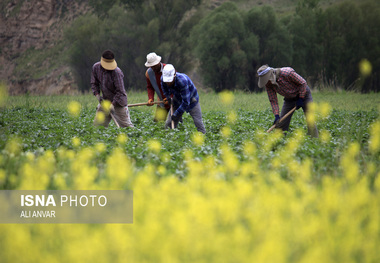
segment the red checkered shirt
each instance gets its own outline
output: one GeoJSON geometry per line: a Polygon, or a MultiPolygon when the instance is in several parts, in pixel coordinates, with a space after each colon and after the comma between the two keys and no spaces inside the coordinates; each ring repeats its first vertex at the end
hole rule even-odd
{"type": "Polygon", "coordinates": [[[304,98],[306,94],[307,86],[306,80],[296,73],[294,69],[290,67],[284,67],[280,69],[279,76],[276,76],[276,81],[279,85],[272,85],[269,81],[269,84],[266,84],[266,88],[269,99],[274,115],[279,115],[279,108],[277,96],[277,93],[289,99],[299,97],[304,98]]]}

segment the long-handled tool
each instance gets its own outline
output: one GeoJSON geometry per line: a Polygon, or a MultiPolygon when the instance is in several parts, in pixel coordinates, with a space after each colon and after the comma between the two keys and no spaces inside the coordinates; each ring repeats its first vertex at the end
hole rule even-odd
{"type": "Polygon", "coordinates": [[[117,121],[113,114],[113,113],[110,112],[110,115],[117,127],[120,128],[120,126],[117,121]]]}
{"type": "MultiPolygon", "coordinates": [[[[144,106],[150,104],[148,103],[138,103],[134,104],[129,104],[128,107],[129,107],[144,106]]],[[[156,104],[165,103],[162,101],[155,101],[157,102],[152,102],[152,104],[156,104]]]]}
{"type": "Polygon", "coordinates": [[[295,107],[292,109],[281,118],[280,120],[267,130],[267,133],[271,132],[277,125],[278,124],[282,122],[284,120],[296,110],[296,107],[295,107]]]}
{"type": "Polygon", "coordinates": [[[171,127],[173,130],[175,125],[174,124],[174,119],[173,121],[172,117],[174,113],[174,111],[173,102],[171,105],[171,127]]]}

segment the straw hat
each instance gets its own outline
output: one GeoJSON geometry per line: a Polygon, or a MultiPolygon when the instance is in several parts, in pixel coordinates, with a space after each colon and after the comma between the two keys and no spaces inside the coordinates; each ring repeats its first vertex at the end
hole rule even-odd
{"type": "Polygon", "coordinates": [[[107,70],[115,70],[117,68],[117,64],[114,58],[114,55],[112,51],[108,50],[105,50],[102,55],[101,60],[100,62],[102,67],[107,70]]]}
{"type": "Polygon", "coordinates": [[[262,65],[257,71],[259,78],[258,84],[259,88],[264,88],[268,81],[270,80],[273,85],[276,81],[276,75],[274,69],[270,67],[267,65],[262,65]]]}
{"type": "Polygon", "coordinates": [[[161,56],[158,56],[156,53],[152,52],[147,55],[147,60],[145,64],[146,67],[151,67],[157,65],[161,60],[161,56]]]}

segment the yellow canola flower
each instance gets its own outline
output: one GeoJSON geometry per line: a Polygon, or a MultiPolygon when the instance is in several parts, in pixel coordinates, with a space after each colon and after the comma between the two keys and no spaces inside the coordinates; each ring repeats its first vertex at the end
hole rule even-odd
{"type": "Polygon", "coordinates": [[[171,161],[171,157],[169,153],[168,152],[164,152],[166,153],[161,154],[161,161],[164,163],[169,163],[171,161]]]}
{"type": "Polygon", "coordinates": [[[187,161],[191,161],[193,159],[193,155],[194,155],[192,150],[190,149],[185,149],[183,153],[184,159],[187,161]]]}
{"type": "Polygon", "coordinates": [[[356,159],[360,151],[360,145],[356,142],[352,142],[348,147],[348,148],[341,158],[341,167],[343,171],[344,175],[348,180],[349,182],[353,182],[357,179],[360,174],[360,168],[358,163],[356,159]]]}
{"type": "Polygon", "coordinates": [[[156,115],[157,120],[160,121],[165,121],[165,120],[167,116],[167,111],[164,109],[160,107],[157,107],[156,109],[156,113],[153,111],[152,113],[154,117],[155,113],[156,115]]]}
{"type": "Polygon", "coordinates": [[[165,166],[161,165],[160,164],[157,168],[158,173],[161,175],[165,175],[167,170],[166,170],[165,166]]]}
{"type": "Polygon", "coordinates": [[[123,188],[127,180],[131,178],[134,171],[134,169],[131,162],[129,158],[123,151],[121,148],[115,148],[111,154],[107,159],[107,166],[106,170],[107,176],[110,180],[112,186],[119,189],[123,188]]]}
{"type": "Polygon", "coordinates": [[[238,117],[236,112],[232,110],[232,111],[229,112],[227,116],[227,122],[233,124],[235,123],[238,117]]]}
{"type": "Polygon", "coordinates": [[[128,138],[126,134],[122,133],[120,133],[117,138],[117,142],[121,145],[123,145],[127,142],[128,138]]]}
{"type": "Polygon", "coordinates": [[[240,163],[236,155],[230,148],[227,144],[225,144],[221,146],[222,159],[224,164],[224,167],[228,173],[234,173],[238,172],[240,163]]]}
{"type": "Polygon", "coordinates": [[[326,143],[330,142],[331,138],[330,132],[327,130],[321,130],[319,136],[319,140],[320,138],[321,142],[326,144],[326,143]]]}
{"type": "Polygon", "coordinates": [[[372,71],[372,64],[367,60],[369,59],[362,59],[359,63],[359,70],[362,76],[367,77],[370,75],[371,75],[372,71]]]}
{"type": "Polygon", "coordinates": [[[101,104],[101,106],[104,112],[107,114],[110,112],[111,102],[108,100],[103,100],[101,104]]]}
{"type": "Polygon", "coordinates": [[[0,107],[5,106],[8,98],[8,94],[7,87],[4,83],[0,82],[0,107]]]}
{"type": "Polygon", "coordinates": [[[229,138],[231,136],[232,132],[231,128],[228,126],[224,126],[223,128],[222,126],[221,133],[224,138],[229,138]]]}
{"type": "Polygon", "coordinates": [[[197,146],[202,146],[204,143],[205,137],[203,133],[199,132],[195,132],[192,136],[192,142],[197,146]]]}
{"type": "Polygon", "coordinates": [[[78,117],[80,113],[81,107],[80,103],[76,101],[71,101],[68,105],[68,110],[70,115],[74,117],[78,117]]]}
{"type": "Polygon", "coordinates": [[[306,119],[308,126],[314,126],[317,118],[316,115],[317,108],[317,104],[313,102],[312,102],[308,104],[308,112],[306,116],[306,119]]]}
{"type": "Polygon", "coordinates": [[[5,170],[1,169],[0,170],[0,186],[4,183],[6,178],[6,174],[5,170]]]}
{"type": "Polygon", "coordinates": [[[148,147],[149,151],[150,151],[157,154],[158,153],[160,152],[161,148],[161,144],[158,140],[152,139],[150,140],[149,140],[147,144],[148,144],[148,147]]]}
{"type": "Polygon", "coordinates": [[[322,118],[326,118],[331,114],[332,108],[330,104],[325,102],[324,102],[320,103],[320,104],[318,108],[322,118]]]}
{"type": "Polygon", "coordinates": [[[373,154],[377,153],[380,149],[380,121],[377,121],[371,125],[370,130],[369,149],[372,154],[373,154]]]}
{"type": "Polygon", "coordinates": [[[82,148],[77,154],[71,163],[71,171],[73,175],[73,185],[75,189],[85,190],[90,189],[96,188],[96,184],[94,184],[95,179],[98,174],[98,170],[96,166],[92,165],[91,162],[95,155],[94,151],[90,148],[82,148]]]}
{"type": "Polygon", "coordinates": [[[18,138],[18,137],[14,137],[9,140],[8,141],[5,147],[5,149],[9,154],[13,155],[17,155],[21,153],[22,147],[21,143],[22,143],[21,139],[18,138]]]}
{"type": "Polygon", "coordinates": [[[95,152],[102,153],[106,150],[106,145],[104,143],[100,142],[99,142],[95,144],[94,149],[97,151],[95,152]]]}
{"type": "Polygon", "coordinates": [[[223,91],[219,94],[220,99],[222,103],[223,104],[227,106],[229,106],[233,104],[234,100],[234,96],[232,92],[227,90],[223,91]]]}
{"type": "Polygon", "coordinates": [[[96,113],[96,115],[95,120],[96,124],[103,124],[105,120],[105,116],[104,112],[100,111],[96,113]]]}
{"type": "Polygon", "coordinates": [[[48,185],[50,180],[50,176],[54,174],[56,167],[55,158],[53,153],[51,150],[44,152],[44,154],[37,158],[35,162],[27,162],[22,165],[20,173],[21,173],[20,188],[21,189],[41,190],[46,189],[48,185]]]}
{"type": "Polygon", "coordinates": [[[72,139],[72,143],[75,148],[79,147],[81,143],[80,138],[76,137],[73,137],[72,139]]]}
{"type": "Polygon", "coordinates": [[[250,157],[253,157],[256,153],[257,149],[255,144],[254,143],[250,141],[246,141],[244,144],[244,149],[243,147],[244,153],[244,154],[250,157]]]}

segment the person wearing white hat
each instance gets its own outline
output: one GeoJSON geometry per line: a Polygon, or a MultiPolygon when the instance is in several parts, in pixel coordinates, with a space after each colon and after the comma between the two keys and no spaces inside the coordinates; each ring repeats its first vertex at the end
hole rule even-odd
{"type": "Polygon", "coordinates": [[[206,130],[202,118],[202,114],[200,105],[199,100],[199,96],[197,90],[195,86],[189,77],[185,74],[177,72],[172,64],[167,64],[163,69],[161,80],[161,84],[166,98],[164,99],[165,103],[169,105],[173,102],[174,113],[168,116],[165,127],[170,127],[171,121],[174,120],[174,125],[176,128],[182,116],[185,111],[189,113],[193,119],[194,123],[196,127],[199,132],[206,133],[206,130]],[[173,98],[170,96],[173,95],[173,98]]]}
{"type": "Polygon", "coordinates": [[[107,127],[112,118],[111,113],[113,114],[116,124],[122,127],[134,127],[131,121],[128,106],[127,95],[125,89],[123,80],[124,76],[120,68],[118,67],[112,51],[107,50],[102,53],[100,61],[94,64],[92,68],[91,81],[91,88],[99,103],[94,121],[94,125],[101,125],[107,127]],[[103,100],[107,100],[111,102],[110,110],[104,110],[101,104],[103,100]],[[100,122],[100,113],[105,115],[104,121],[100,122]]]}
{"type": "MultiPolygon", "coordinates": [[[[161,101],[166,98],[162,90],[161,83],[162,69],[167,64],[161,63],[161,56],[159,56],[153,52],[147,55],[147,60],[144,66],[148,67],[145,74],[147,84],[148,100],[148,106],[153,106],[154,98],[154,94],[157,93],[157,98],[161,101]]],[[[155,122],[160,121],[164,121],[167,117],[169,110],[169,106],[162,103],[157,105],[156,111],[154,119],[155,122]]]]}
{"type": "MultiPolygon", "coordinates": [[[[263,65],[257,70],[258,78],[259,76],[258,84],[259,88],[266,88],[266,89],[275,119],[273,124],[277,123],[277,127],[287,132],[289,129],[290,121],[293,113],[279,124],[278,122],[283,116],[295,107],[297,109],[302,108],[307,118],[308,104],[313,101],[310,88],[307,84],[306,80],[296,73],[294,69],[290,67],[274,68],[267,65],[263,65]],[[280,116],[277,94],[284,96],[284,102],[280,116]]],[[[316,125],[314,124],[308,126],[308,133],[313,137],[318,137],[318,131],[316,125]]]]}

